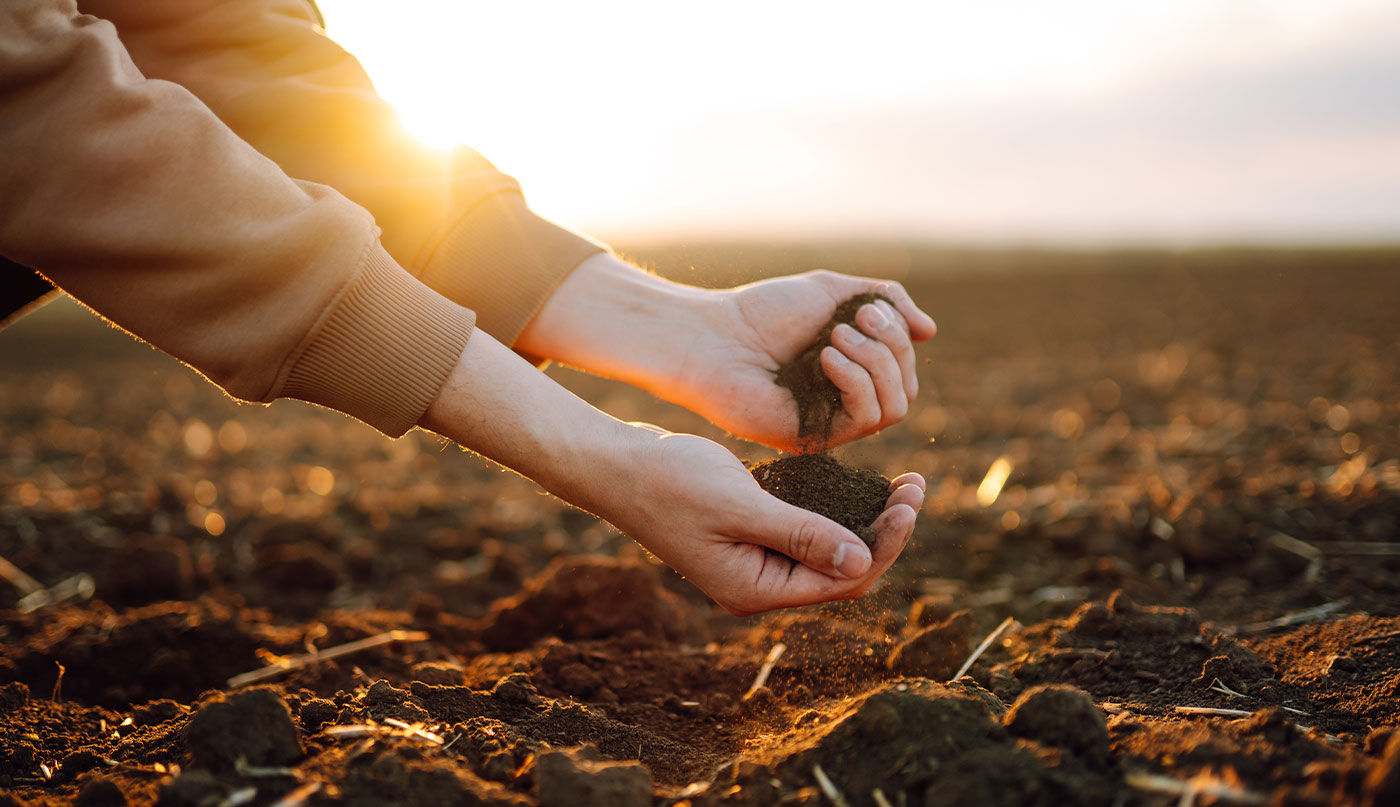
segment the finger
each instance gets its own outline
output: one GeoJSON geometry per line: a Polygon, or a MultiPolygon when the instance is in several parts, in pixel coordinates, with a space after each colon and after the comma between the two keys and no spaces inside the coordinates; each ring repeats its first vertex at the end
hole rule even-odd
{"type": "Polygon", "coordinates": [[[836,579],[811,567],[793,563],[785,558],[765,558],[754,584],[725,606],[730,612],[743,615],[780,608],[793,607],[840,599],[853,599],[867,592],[889,568],[905,548],[913,531],[917,507],[922,504],[923,491],[915,482],[909,482],[895,491],[885,511],[872,525],[877,537],[873,548],[870,567],[863,576],[854,580],[836,579]]]}
{"type": "Polygon", "coordinates": [[[922,490],[927,490],[927,483],[923,476],[915,472],[907,472],[897,477],[891,481],[889,488],[892,491],[909,484],[917,485],[922,490]]]}
{"type": "Polygon", "coordinates": [[[865,334],[884,343],[897,361],[907,401],[912,402],[917,398],[918,384],[914,350],[907,324],[894,308],[884,301],[878,301],[874,304],[861,307],[856,316],[856,322],[865,334]]]}
{"type": "Polygon", "coordinates": [[[788,504],[764,492],[758,491],[756,495],[761,497],[751,518],[746,521],[744,538],[755,544],[773,549],[802,565],[829,577],[845,580],[859,579],[867,574],[872,561],[870,549],[850,531],[823,516],[788,504]]]}
{"type": "Polygon", "coordinates": [[[913,483],[901,486],[892,493],[886,502],[886,510],[901,505],[906,505],[917,513],[921,509],[925,495],[924,489],[913,483]]]}
{"type": "Polygon", "coordinates": [[[916,485],[910,484],[901,488],[892,495],[886,509],[871,526],[876,536],[872,549],[872,566],[864,580],[849,589],[842,597],[848,599],[854,599],[864,595],[890,567],[906,547],[912,535],[918,509],[922,502],[922,492],[916,485]]]}
{"type": "MultiPolygon", "coordinates": [[[[876,578],[888,568],[903,550],[912,535],[917,515],[917,508],[921,506],[923,497],[919,494],[917,504],[902,502],[891,505],[876,520],[871,527],[876,537],[872,549],[872,561],[871,570],[876,578]]],[[[905,490],[913,486],[906,486],[905,490]]]]}
{"type": "Polygon", "coordinates": [[[732,613],[743,615],[782,608],[796,607],[851,597],[854,592],[870,587],[864,580],[838,580],[810,568],[776,556],[769,556],[752,586],[724,607],[732,613]]]}
{"type": "MultiPolygon", "coordinates": [[[[850,325],[842,324],[833,331],[832,342],[846,357],[857,363],[866,370],[875,390],[879,411],[875,428],[882,428],[903,418],[908,411],[909,403],[898,362],[888,347],[881,341],[871,338],[850,325]]],[[[877,309],[867,306],[861,310],[869,310],[884,317],[877,309]]]]}
{"type": "Polygon", "coordinates": [[[825,373],[841,393],[842,407],[857,436],[866,434],[878,428],[880,421],[880,406],[874,384],[865,368],[850,359],[837,347],[830,346],[823,349],[820,355],[821,364],[825,373]]]}
{"type": "Polygon", "coordinates": [[[918,307],[901,284],[893,281],[885,281],[878,286],[874,291],[890,300],[909,326],[912,339],[917,342],[927,341],[936,334],[937,328],[933,319],[918,307]]]}

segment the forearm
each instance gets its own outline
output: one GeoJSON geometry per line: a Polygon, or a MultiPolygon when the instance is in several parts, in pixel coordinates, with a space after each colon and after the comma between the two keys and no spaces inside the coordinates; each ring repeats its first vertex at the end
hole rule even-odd
{"type": "Polygon", "coordinates": [[[662,394],[666,380],[675,377],[694,343],[714,331],[707,318],[714,311],[716,292],[675,283],[639,269],[610,254],[600,253],[585,260],[567,277],[523,331],[514,346],[518,349],[662,394]]]}
{"type": "MultiPolygon", "coordinates": [[[[527,477],[564,500],[598,513],[598,497],[608,487],[597,482],[628,471],[653,434],[617,420],[579,399],[484,332],[478,331],[470,340],[435,401],[429,407],[418,424],[527,477]]],[[[625,479],[615,478],[614,483],[625,485],[625,479]]]]}

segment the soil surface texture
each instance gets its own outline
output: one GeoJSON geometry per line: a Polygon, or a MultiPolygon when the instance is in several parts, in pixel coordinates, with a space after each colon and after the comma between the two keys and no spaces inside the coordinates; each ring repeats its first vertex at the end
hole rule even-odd
{"type": "MultiPolygon", "coordinates": [[[[902,423],[837,450],[842,461],[882,473],[923,472],[930,486],[912,541],[878,587],[861,600],[733,618],[607,525],[543,495],[529,482],[420,432],[393,441],[343,417],[294,402],[242,407],[180,366],[71,307],[48,308],[0,334],[0,558],[0,669],[0,805],[310,805],[620,805],[627,807],[1038,805],[1391,805],[1400,803],[1400,367],[1399,254],[1392,252],[979,253],[845,245],[827,250],[657,250],[647,255],[663,274],[702,283],[686,266],[765,266],[778,274],[817,264],[898,279],[939,320],[940,336],[920,350],[921,396],[902,423]],[[963,663],[1000,628],[961,678],[963,663]],[[343,655],[311,656],[353,642],[343,655]]],[[[759,450],[624,385],[555,368],[551,374],[616,416],[713,437],[744,457],[759,450]]]]}
{"type": "Polygon", "coordinates": [[[841,303],[813,343],[792,360],[777,369],[774,382],[792,393],[798,407],[799,439],[822,442],[830,436],[834,416],[841,409],[841,392],[829,378],[820,364],[820,354],[825,347],[830,346],[833,331],[840,324],[853,324],[857,312],[862,306],[881,300],[890,301],[885,297],[872,293],[863,293],[841,303]]]}
{"type": "Polygon", "coordinates": [[[828,454],[804,454],[758,463],[749,469],[762,488],[785,502],[819,514],[832,520],[855,533],[868,544],[874,544],[875,536],[871,526],[883,511],[890,494],[890,481],[879,474],[845,465],[828,454]]]}

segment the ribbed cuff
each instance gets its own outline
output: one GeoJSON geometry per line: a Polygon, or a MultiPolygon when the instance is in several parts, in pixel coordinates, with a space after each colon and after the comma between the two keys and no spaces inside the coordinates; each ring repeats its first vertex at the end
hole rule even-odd
{"type": "Polygon", "coordinates": [[[477,326],[508,346],[512,344],[558,285],[582,260],[607,248],[580,235],[542,219],[527,208],[522,194],[508,191],[493,194],[474,205],[444,239],[419,276],[422,281],[451,300],[477,312],[477,326]]]}
{"type": "Polygon", "coordinates": [[[399,437],[415,425],[439,392],[459,358],[473,330],[475,313],[447,300],[405,272],[377,242],[368,247],[363,267],[329,305],[288,361],[267,400],[282,397],[298,398],[335,409],[357,418],[392,437],[399,437]]]}

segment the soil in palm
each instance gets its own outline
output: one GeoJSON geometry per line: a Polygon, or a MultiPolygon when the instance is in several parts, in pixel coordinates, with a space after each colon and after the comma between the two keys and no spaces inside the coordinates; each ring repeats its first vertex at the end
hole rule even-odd
{"type": "Polygon", "coordinates": [[[863,306],[881,299],[890,302],[886,297],[872,293],[864,293],[850,298],[838,306],[829,322],[825,325],[815,341],[792,360],[776,370],[775,383],[791,392],[798,405],[799,417],[798,439],[810,442],[824,442],[830,435],[835,413],[841,408],[841,392],[827,376],[820,363],[820,355],[823,349],[831,344],[832,334],[837,325],[854,323],[856,312],[863,306]]]}
{"type": "Polygon", "coordinates": [[[761,487],[781,500],[824,516],[853,531],[868,544],[873,544],[875,537],[871,525],[884,509],[889,493],[890,481],[880,474],[846,465],[827,454],[806,454],[787,457],[754,465],[750,470],[761,487]]]}

